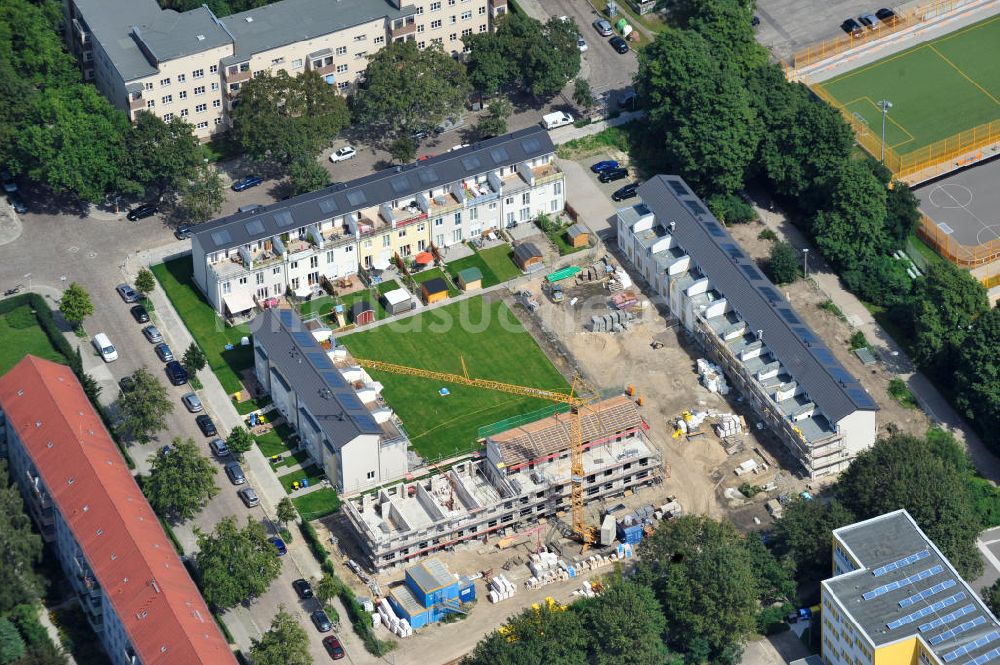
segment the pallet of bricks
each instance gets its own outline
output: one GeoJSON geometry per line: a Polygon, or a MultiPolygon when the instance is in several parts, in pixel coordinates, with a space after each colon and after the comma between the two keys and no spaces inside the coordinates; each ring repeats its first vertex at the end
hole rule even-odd
{"type": "Polygon", "coordinates": [[[609,555],[594,554],[581,561],[571,564],[553,553],[544,551],[536,554],[532,554],[528,565],[532,575],[525,583],[527,589],[536,589],[557,582],[568,580],[586,571],[594,571],[618,561],[634,557],[634,549],[630,543],[619,543],[609,555]]]}
{"type": "Polygon", "coordinates": [[[516,592],[516,587],[503,575],[498,575],[491,578],[487,584],[489,602],[496,603],[511,598],[516,592]]]}

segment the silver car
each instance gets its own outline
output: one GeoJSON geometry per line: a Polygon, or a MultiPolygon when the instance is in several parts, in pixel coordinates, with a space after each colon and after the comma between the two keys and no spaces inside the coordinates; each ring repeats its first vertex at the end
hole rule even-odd
{"type": "Polygon", "coordinates": [[[154,326],[150,325],[142,329],[142,333],[150,343],[156,344],[162,342],[163,340],[162,336],[159,330],[154,326]]]}
{"type": "Polygon", "coordinates": [[[181,399],[186,408],[194,414],[203,410],[203,406],[198,395],[193,392],[190,392],[183,395],[181,399]]]}
{"type": "Polygon", "coordinates": [[[139,299],[139,295],[130,285],[123,283],[116,286],[116,290],[125,303],[136,303],[139,299]]]}
{"type": "Polygon", "coordinates": [[[602,19],[598,19],[593,22],[593,25],[600,35],[607,37],[613,34],[613,29],[611,23],[606,20],[602,19]]]}
{"type": "Polygon", "coordinates": [[[238,493],[239,498],[243,501],[248,508],[256,507],[259,503],[259,499],[254,489],[250,487],[246,487],[239,490],[238,493]]]}

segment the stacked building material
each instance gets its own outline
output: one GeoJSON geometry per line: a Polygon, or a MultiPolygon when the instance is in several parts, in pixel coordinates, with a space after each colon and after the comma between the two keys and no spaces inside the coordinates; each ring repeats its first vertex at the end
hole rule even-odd
{"type": "Polygon", "coordinates": [[[503,575],[499,575],[492,578],[489,582],[487,586],[489,590],[488,595],[490,601],[496,603],[510,598],[516,593],[516,587],[503,575]]]}
{"type": "Polygon", "coordinates": [[[697,367],[701,382],[705,388],[714,393],[725,395],[730,391],[723,372],[719,366],[703,358],[697,359],[697,367]]]}
{"type": "Polygon", "coordinates": [[[590,329],[594,332],[622,332],[635,317],[632,313],[618,309],[603,315],[593,315],[591,319],[590,329]]]}
{"type": "Polygon", "coordinates": [[[742,419],[736,415],[730,414],[723,414],[715,426],[715,433],[721,438],[741,435],[744,430],[742,419]]]}

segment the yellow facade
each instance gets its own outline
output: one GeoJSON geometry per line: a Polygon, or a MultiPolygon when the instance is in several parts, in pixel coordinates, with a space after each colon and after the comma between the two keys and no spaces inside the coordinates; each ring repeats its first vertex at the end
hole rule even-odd
{"type": "Polygon", "coordinates": [[[876,649],[874,654],[873,665],[917,665],[918,659],[918,655],[921,649],[918,638],[914,636],[902,641],[882,646],[876,649]]]}
{"type": "Polygon", "coordinates": [[[381,256],[391,258],[397,254],[402,257],[411,256],[430,247],[430,225],[427,220],[421,220],[396,229],[386,226],[375,230],[372,235],[362,238],[359,244],[359,264],[367,269],[377,265],[381,256]]]}

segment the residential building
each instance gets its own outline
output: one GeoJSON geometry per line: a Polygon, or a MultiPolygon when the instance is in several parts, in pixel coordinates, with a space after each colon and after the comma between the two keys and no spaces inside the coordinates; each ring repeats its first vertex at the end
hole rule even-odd
{"type": "Polygon", "coordinates": [[[415,41],[423,49],[436,42],[457,58],[464,50],[463,37],[492,29],[497,18],[506,12],[506,0],[417,0],[404,6],[401,0],[284,0],[219,19],[206,5],[181,13],[160,7],[156,0],[64,0],[67,42],[79,61],[86,80],[92,81],[111,102],[134,119],[138,111],[149,111],[167,120],[181,117],[192,124],[202,140],[231,126],[229,115],[241,84],[262,72],[282,70],[292,75],[314,70],[344,93],[350,91],[366,67],[369,57],[393,41],[415,41]]]}
{"type": "MultiPolygon", "coordinates": [[[[482,540],[531,527],[543,519],[554,520],[571,508],[570,446],[572,433],[569,414],[565,413],[529,422],[486,438],[485,457],[453,464],[449,470],[416,480],[403,482],[345,500],[342,510],[369,567],[379,570],[407,564],[436,551],[447,550],[464,541],[482,540]]],[[[603,501],[663,480],[665,468],[657,450],[646,438],[647,425],[633,400],[622,395],[596,403],[582,414],[584,501],[603,501]]]]}
{"type": "Polygon", "coordinates": [[[20,488],[28,510],[45,540],[52,545],[67,579],[109,659],[114,665],[235,664],[236,660],[205,603],[127,467],[117,447],[70,368],[29,354],[0,379],[0,450],[8,459],[11,478],[20,488]]]}
{"type": "Polygon", "coordinates": [[[858,453],[874,444],[876,436],[876,403],[794,310],[777,289],[738,246],[717,219],[679,177],[658,175],[637,190],[643,202],[617,211],[617,235],[619,248],[669,311],[695,337],[812,478],[843,472],[858,453]]]}
{"type": "Polygon", "coordinates": [[[822,657],[826,665],[979,665],[1000,662],[1000,624],[971,587],[904,509],[833,530],[833,577],[821,583],[822,657]]]}
{"type": "Polygon", "coordinates": [[[217,312],[229,317],[248,312],[259,302],[292,291],[316,289],[323,277],[331,280],[365,270],[387,269],[396,254],[404,258],[434,246],[440,249],[474,239],[492,229],[529,222],[540,214],[561,211],[565,202],[565,176],[555,164],[555,147],[542,127],[532,127],[411,164],[386,169],[364,177],[285,200],[248,213],[238,213],[193,228],[192,256],[195,281],[217,312]]]}
{"type": "Polygon", "coordinates": [[[332,486],[341,494],[349,494],[401,478],[407,473],[407,453],[409,442],[394,413],[381,397],[382,385],[370,377],[365,370],[353,364],[345,349],[333,347],[331,331],[323,326],[305,324],[292,309],[267,309],[254,322],[253,346],[256,376],[279,412],[298,433],[301,444],[314,462],[323,469],[332,486]]]}

